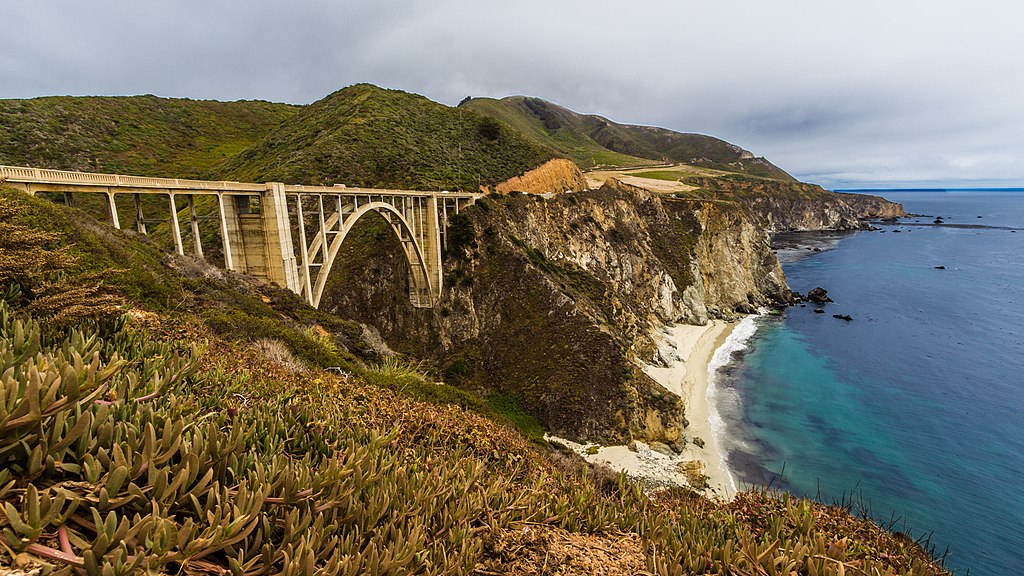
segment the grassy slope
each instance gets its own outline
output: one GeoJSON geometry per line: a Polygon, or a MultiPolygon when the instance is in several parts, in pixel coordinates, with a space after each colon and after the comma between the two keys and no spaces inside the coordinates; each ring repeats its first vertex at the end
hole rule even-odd
{"type": "MultiPolygon", "coordinates": [[[[80,262],[65,271],[75,277],[137,261],[140,267],[110,274],[112,284],[132,306],[159,313],[136,312],[129,324],[102,329],[100,339],[54,334],[33,345],[39,326],[12,319],[1,303],[4,403],[1,407],[0,498],[5,508],[0,563],[83,565],[87,573],[126,572],[125,563],[142,562],[155,572],[263,571],[293,573],[538,573],[552,558],[569,573],[589,573],[603,548],[621,551],[608,574],[773,573],[782,565],[804,573],[896,573],[935,574],[916,545],[841,510],[759,491],[745,494],[731,504],[718,504],[676,491],[649,500],[633,485],[607,476],[589,479],[558,455],[525,442],[518,434],[462,407],[481,409],[471,401],[438,393],[426,404],[407,395],[436,387],[407,368],[385,365],[348,378],[321,371],[294,372],[248,344],[253,319],[286,332],[327,319],[293,299],[233,279],[207,278],[126,233],[104,229],[75,211],[4,190],[0,201],[16,205],[11,223],[57,234],[55,246],[67,246],[80,262]],[[65,360],[72,350],[93,359],[94,369],[65,360]],[[33,370],[40,372],[45,389],[24,384],[33,370]],[[155,282],[164,288],[153,296],[139,288],[155,282]],[[218,324],[223,314],[238,316],[236,324],[218,324]],[[578,543],[571,555],[564,554],[565,541],[578,543]],[[57,497],[78,507],[49,505],[57,497]]],[[[344,327],[328,325],[324,350],[345,344],[344,327]]],[[[326,360],[291,349],[315,368],[326,360]]]]}
{"type": "Polygon", "coordinates": [[[267,138],[233,158],[225,166],[224,174],[237,179],[264,181],[271,180],[310,184],[343,183],[349,185],[419,189],[477,189],[480,184],[494,184],[524,172],[556,156],[553,151],[530,141],[508,126],[476,112],[445,106],[418,95],[362,84],[343,89],[305,108],[291,121],[274,130],[267,138]]]}
{"type": "Polygon", "coordinates": [[[291,118],[299,108],[295,106],[258,101],[225,102],[159,98],[154,96],[126,97],[52,97],[18,100],[0,100],[0,163],[62,169],[173,177],[205,177],[214,173],[218,165],[263,137],[275,126],[291,118]]]}
{"type": "Polygon", "coordinates": [[[651,160],[609,150],[578,129],[568,118],[562,117],[547,122],[531,112],[526,103],[526,99],[510,98],[499,100],[487,98],[474,98],[460,106],[495,118],[509,125],[537,143],[551,148],[585,168],[591,168],[595,166],[633,166],[651,163],[651,160]]]}
{"type": "Polygon", "coordinates": [[[507,122],[537,141],[555,149],[587,168],[597,165],[636,165],[651,162],[678,162],[759,176],[791,180],[791,176],[763,159],[741,158],[743,150],[720,139],[705,135],[680,133],[655,127],[619,124],[599,116],[580,114],[538,98],[513,96],[501,99],[475,98],[464,102],[461,107],[482,112],[507,122]]]}

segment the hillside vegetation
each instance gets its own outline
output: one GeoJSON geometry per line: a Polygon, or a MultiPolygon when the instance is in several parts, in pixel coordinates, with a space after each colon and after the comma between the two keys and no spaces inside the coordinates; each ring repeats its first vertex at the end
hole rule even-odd
{"type": "Polygon", "coordinates": [[[620,124],[597,115],[581,114],[539,98],[512,96],[498,100],[487,98],[473,98],[463,101],[460,107],[481,112],[507,123],[539,144],[546,146],[575,161],[586,169],[601,166],[629,166],[667,162],[675,162],[784,180],[794,180],[789,175],[763,158],[759,158],[737,146],[714,137],[698,134],[681,133],[657,127],[620,124]]]}
{"type": "Polygon", "coordinates": [[[555,157],[568,158],[584,168],[599,166],[640,166],[669,162],[781,180],[793,180],[787,173],[737,146],[709,136],[680,133],[659,128],[620,124],[599,116],[580,114],[538,98],[468,99],[455,109],[411,93],[362,84],[342,89],[313,104],[298,106],[257,101],[218,102],[143,96],[121,97],[51,97],[0,101],[0,164],[160,176],[350,185],[420,189],[480,189],[523,174],[555,157]]]}
{"type": "Polygon", "coordinates": [[[209,177],[216,173],[219,164],[261,139],[274,127],[292,117],[299,108],[295,106],[258,101],[226,102],[160,98],[155,96],[133,96],[129,97],[54,97],[0,100],[0,164],[21,165],[58,169],[171,177],[209,177]]]}
{"type": "Polygon", "coordinates": [[[235,179],[329,185],[335,183],[351,185],[413,189],[457,189],[476,190],[482,185],[492,185],[523,173],[554,157],[553,151],[530,141],[506,124],[469,110],[448,107],[418,95],[362,84],[343,89],[305,108],[290,121],[275,129],[262,141],[233,158],[225,165],[223,173],[235,179]]]}
{"type": "Polygon", "coordinates": [[[917,544],[851,515],[849,510],[762,491],[748,492],[726,505],[677,490],[650,497],[629,481],[581,465],[499,423],[481,401],[426,378],[401,360],[381,361],[349,325],[303,306],[297,299],[229,274],[220,275],[196,262],[163,254],[128,232],[110,230],[77,211],[11,191],[0,191],[0,248],[5,268],[0,306],[0,564],[39,574],[76,569],[88,574],[180,573],[285,574],[534,574],[558,568],[560,574],[694,574],[940,574],[917,544]],[[47,312],[32,308],[39,298],[38,287],[63,277],[75,283],[89,282],[117,303],[118,317],[110,309],[63,329],[49,324],[47,312]],[[88,280],[97,269],[110,271],[112,280],[88,280]]]}

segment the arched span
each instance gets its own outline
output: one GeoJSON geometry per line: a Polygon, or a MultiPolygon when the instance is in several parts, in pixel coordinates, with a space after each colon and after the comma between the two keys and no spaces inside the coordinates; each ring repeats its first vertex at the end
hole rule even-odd
{"type": "Polygon", "coordinates": [[[403,250],[410,268],[410,280],[413,284],[413,288],[420,294],[425,288],[433,301],[434,291],[430,285],[427,273],[427,265],[422,248],[408,222],[396,207],[386,202],[373,202],[360,206],[357,210],[346,216],[341,226],[340,231],[330,243],[326,264],[319,269],[312,293],[312,305],[318,308],[329,274],[332,269],[339,251],[348,233],[359,219],[368,212],[386,213],[391,217],[390,226],[404,246],[406,241],[400,232],[405,231],[413,247],[412,251],[416,261],[413,261],[408,250],[403,250]]]}

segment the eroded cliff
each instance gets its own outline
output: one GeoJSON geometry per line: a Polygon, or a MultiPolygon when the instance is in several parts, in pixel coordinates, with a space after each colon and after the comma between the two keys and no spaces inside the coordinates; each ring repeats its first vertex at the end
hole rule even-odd
{"type": "Polygon", "coordinates": [[[353,264],[334,274],[323,299],[325,309],[376,327],[394,349],[438,362],[448,380],[468,388],[513,399],[554,433],[570,438],[619,443],[635,438],[680,443],[684,416],[683,403],[637,368],[637,361],[657,361],[652,334],[667,322],[698,323],[786,300],[788,293],[782,272],[763,231],[735,204],[671,198],[612,182],[599,190],[561,195],[551,200],[518,194],[487,197],[453,221],[445,263],[445,287],[436,309],[414,310],[407,301],[405,264],[384,225],[366,225],[346,242],[344,260],[353,264]]]}
{"type": "Polygon", "coordinates": [[[851,230],[865,227],[863,219],[897,217],[906,215],[901,205],[877,196],[858,194],[844,194],[828,191],[814,184],[742,177],[730,175],[716,178],[689,178],[686,183],[699,188],[691,196],[733,201],[745,207],[749,216],[770,232],[832,230],[851,230]]]}

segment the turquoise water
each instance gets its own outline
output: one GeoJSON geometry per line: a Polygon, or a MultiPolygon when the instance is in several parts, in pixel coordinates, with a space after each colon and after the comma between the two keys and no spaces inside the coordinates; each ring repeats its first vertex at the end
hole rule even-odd
{"type": "Polygon", "coordinates": [[[782,238],[793,247],[778,251],[791,287],[803,294],[816,286],[825,287],[836,302],[825,306],[825,314],[814,314],[812,305],[790,308],[782,318],[761,318],[755,335],[719,378],[719,409],[725,421],[729,464],[745,484],[774,482],[791,491],[830,502],[855,497],[875,518],[915,537],[927,536],[940,553],[948,547],[947,567],[979,576],[1024,574],[1024,338],[1024,192],[886,193],[910,212],[931,215],[881,227],[884,231],[782,238]],[[954,226],[927,226],[937,214],[954,226]],[[854,316],[850,323],[831,317],[835,313],[854,316]],[[800,244],[819,247],[818,253],[800,244]]]}

